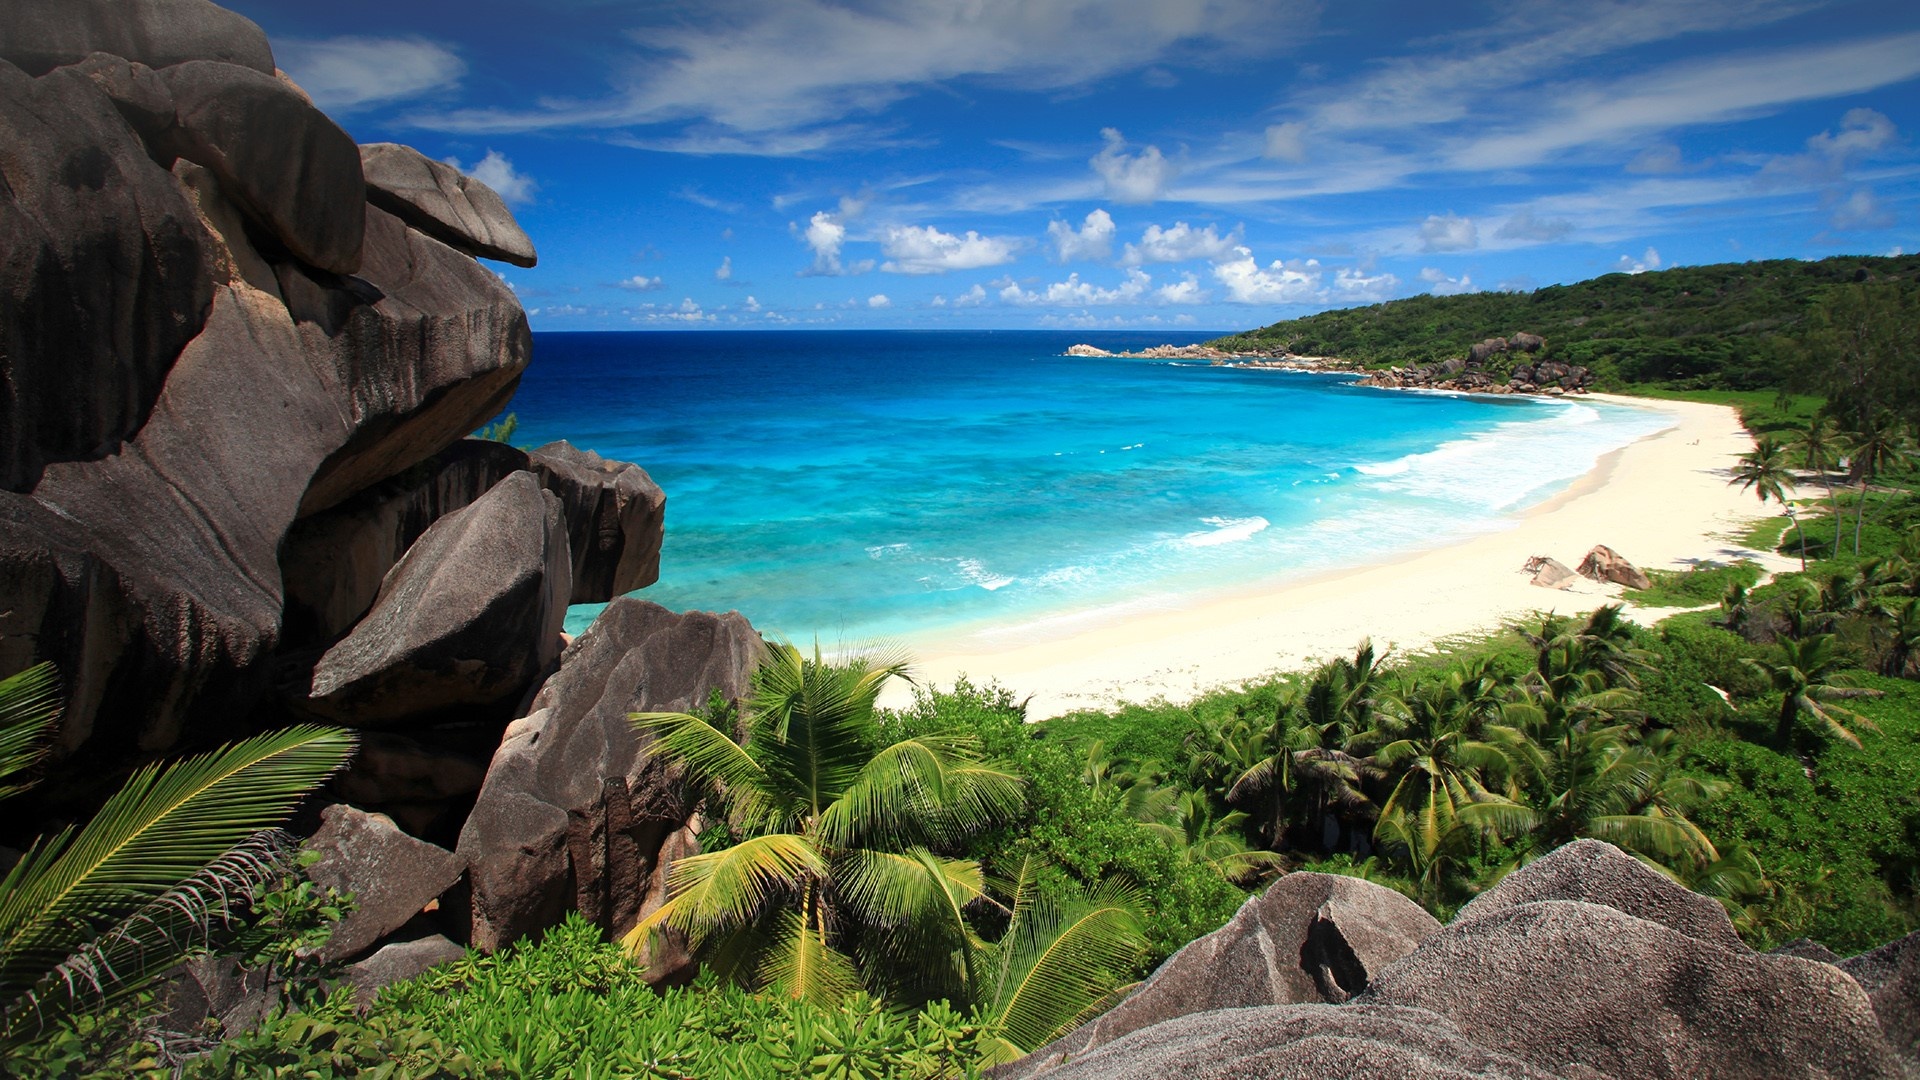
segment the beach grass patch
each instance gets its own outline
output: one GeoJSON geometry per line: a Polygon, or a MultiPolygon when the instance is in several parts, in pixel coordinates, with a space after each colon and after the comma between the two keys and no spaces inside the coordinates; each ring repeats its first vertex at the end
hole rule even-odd
{"type": "Polygon", "coordinates": [[[1625,591],[1625,598],[1638,606],[1651,608],[1694,607],[1717,604],[1733,584],[1751,588],[1760,577],[1761,567],[1749,560],[1740,560],[1731,564],[1704,562],[1682,571],[1654,569],[1646,571],[1653,584],[1647,589],[1625,591]]]}

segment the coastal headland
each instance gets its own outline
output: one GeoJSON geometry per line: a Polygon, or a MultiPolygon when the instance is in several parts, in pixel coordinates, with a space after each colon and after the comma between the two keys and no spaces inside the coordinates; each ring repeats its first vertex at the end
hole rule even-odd
{"type": "MultiPolygon", "coordinates": [[[[1245,594],[1159,610],[1133,610],[1035,643],[1030,628],[1008,628],[1003,646],[989,633],[921,648],[918,676],[923,684],[947,685],[963,674],[977,683],[993,680],[1029,699],[1028,716],[1034,720],[1127,701],[1188,700],[1201,693],[1348,652],[1364,637],[1397,652],[1420,651],[1457,636],[1494,630],[1539,612],[1579,614],[1619,599],[1620,587],[1579,579],[1568,592],[1537,587],[1522,567],[1531,556],[1547,555],[1571,565],[1596,544],[1608,545],[1642,568],[1684,569],[1697,563],[1754,559],[1770,571],[1787,569],[1792,561],[1773,553],[1748,550],[1735,539],[1749,523],[1774,511],[1728,482],[1728,469],[1753,443],[1731,407],[1592,394],[1592,399],[1659,412],[1671,426],[1607,455],[1565,492],[1514,517],[1504,529],[1385,563],[1289,581],[1282,566],[1268,583],[1249,583],[1245,594]]],[[[1659,613],[1628,611],[1644,620],[1659,613]]]]}

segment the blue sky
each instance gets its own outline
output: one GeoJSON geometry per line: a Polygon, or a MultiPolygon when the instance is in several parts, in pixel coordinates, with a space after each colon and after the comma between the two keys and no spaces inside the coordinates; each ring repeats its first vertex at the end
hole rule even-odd
{"type": "Polygon", "coordinates": [[[232,1],[228,0],[272,36],[280,64],[360,141],[402,141],[467,168],[506,194],[541,253],[537,269],[499,267],[540,329],[1093,326],[1241,329],[1332,307],[1429,292],[1530,288],[1623,270],[1753,259],[1920,251],[1920,4],[1733,1],[1304,4],[1285,0],[694,0],[232,1]]]}

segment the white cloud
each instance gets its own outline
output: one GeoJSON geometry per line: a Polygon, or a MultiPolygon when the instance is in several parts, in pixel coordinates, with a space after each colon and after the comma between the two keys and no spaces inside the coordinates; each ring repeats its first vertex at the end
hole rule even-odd
{"type": "Polygon", "coordinates": [[[1670,143],[1666,143],[1646,149],[1629,161],[1625,170],[1631,173],[1650,174],[1663,174],[1679,172],[1684,166],[1682,154],[1679,147],[1670,143]]]}
{"type": "Polygon", "coordinates": [[[966,292],[958,295],[952,300],[955,307],[970,306],[976,306],[985,302],[986,296],[985,289],[979,284],[975,284],[966,292]]]}
{"type": "Polygon", "coordinates": [[[448,47],[421,37],[393,38],[349,36],[324,39],[277,38],[273,44],[276,61],[308,94],[319,108],[330,113],[349,113],[454,88],[466,71],[466,63],[448,47]]]}
{"type": "Polygon", "coordinates": [[[1201,288],[1197,277],[1191,273],[1184,273],[1180,282],[1167,284],[1154,289],[1153,296],[1159,302],[1169,304],[1196,304],[1205,302],[1209,295],[1201,288]]]}
{"type": "Polygon", "coordinates": [[[1885,148],[1898,141],[1898,132],[1891,120],[1883,114],[1870,108],[1856,107],[1844,113],[1838,132],[1823,132],[1812,137],[1806,142],[1810,151],[1831,158],[1850,160],[1885,148]]]}
{"type": "Polygon", "coordinates": [[[1304,142],[1305,123],[1295,121],[1270,126],[1265,129],[1265,142],[1264,157],[1294,164],[1304,163],[1308,157],[1304,142]]]}
{"type": "Polygon", "coordinates": [[[1616,264],[1616,270],[1632,274],[1637,274],[1662,267],[1662,259],[1655,247],[1649,246],[1639,259],[1624,254],[1619,257],[1616,264]]]}
{"type": "Polygon", "coordinates": [[[714,276],[717,281],[725,282],[730,280],[732,276],[732,269],[730,256],[724,256],[721,264],[714,270],[714,276]]]}
{"type": "Polygon", "coordinates": [[[1126,140],[1116,128],[1105,128],[1100,132],[1105,144],[1100,152],[1089,160],[1090,167],[1103,179],[1108,196],[1124,204],[1150,203],[1159,197],[1178,172],[1178,165],[1164,157],[1158,147],[1149,145],[1137,154],[1126,154],[1126,140]]]}
{"type": "Polygon", "coordinates": [[[737,213],[742,209],[739,204],[722,200],[706,194],[693,185],[687,185],[672,193],[674,197],[709,209],[729,213],[737,213]]]}
{"type": "Polygon", "coordinates": [[[1247,247],[1241,246],[1234,249],[1239,258],[1218,263],[1212,267],[1212,277],[1227,289],[1227,300],[1240,303],[1274,304],[1307,303],[1320,298],[1323,273],[1317,260],[1288,264],[1276,260],[1264,268],[1260,267],[1247,247]]]}
{"type": "Polygon", "coordinates": [[[635,291],[656,291],[664,288],[664,280],[658,276],[637,275],[621,281],[617,285],[624,289],[635,291]]]}
{"type": "Polygon", "coordinates": [[[884,232],[881,249],[888,260],[880,268],[889,272],[908,274],[931,274],[996,266],[1013,261],[1021,245],[1017,238],[983,237],[971,229],[962,235],[945,233],[932,226],[891,226],[884,232]]]}
{"type": "Polygon", "coordinates": [[[1470,276],[1463,273],[1459,278],[1452,278],[1438,268],[1426,267],[1421,270],[1419,275],[1421,280],[1428,283],[1430,287],[1428,291],[1437,296],[1456,295],[1480,291],[1472,282],[1470,276]]]}
{"type": "Polygon", "coordinates": [[[802,235],[804,241],[814,253],[812,273],[824,275],[837,275],[843,272],[840,253],[847,231],[835,213],[823,210],[813,214],[802,235]]]}
{"type": "Polygon", "coordinates": [[[1458,216],[1450,212],[1444,215],[1429,215],[1420,227],[1421,250],[1428,252],[1444,252],[1470,250],[1478,246],[1478,230],[1471,218],[1458,216]]]}
{"type": "Polygon", "coordinates": [[[1217,260],[1228,257],[1241,241],[1242,229],[1238,227],[1225,236],[1219,235],[1212,224],[1200,229],[1195,229],[1181,221],[1166,230],[1155,224],[1148,224],[1138,245],[1129,242],[1125,247],[1121,262],[1130,265],[1158,262],[1178,262],[1202,258],[1217,260]]]}
{"type": "Polygon", "coordinates": [[[1399,287],[1399,278],[1390,273],[1369,274],[1358,268],[1348,267],[1336,271],[1331,293],[1336,303],[1370,303],[1389,299],[1399,287]]]}
{"type": "Polygon", "coordinates": [[[1162,0],[1117,5],[1107,0],[912,0],[858,5],[825,0],[732,0],[703,5],[634,4],[623,36],[635,49],[615,70],[613,90],[598,98],[545,102],[529,108],[463,110],[415,119],[440,130],[505,131],[569,126],[607,128],[690,122],[709,153],[722,142],[733,152],[810,152],[791,145],[814,135],[815,148],[874,136],[858,118],[880,114],[890,104],[944,82],[966,80],[1022,89],[1085,87],[1117,73],[1140,71],[1160,62],[1210,61],[1223,54],[1249,55],[1294,46],[1319,6],[1302,0],[1162,0]],[[765,136],[783,133],[786,146],[765,136]]]}
{"type": "Polygon", "coordinates": [[[1871,190],[1864,187],[1855,189],[1843,199],[1837,200],[1829,220],[1833,228],[1844,230],[1873,229],[1890,227],[1896,221],[1895,217],[1891,210],[1883,206],[1871,190]]]}
{"type": "Polygon", "coordinates": [[[1087,214],[1079,231],[1066,221],[1056,220],[1049,223],[1047,233],[1055,248],[1057,261],[1063,263],[1077,259],[1103,259],[1110,254],[1117,227],[1105,209],[1097,208],[1087,214]]]}
{"type": "Polygon", "coordinates": [[[891,303],[889,297],[884,294],[876,294],[869,297],[866,302],[868,307],[877,309],[889,307],[891,303]]]}
{"type": "Polygon", "coordinates": [[[1151,285],[1151,277],[1138,269],[1129,269],[1125,281],[1112,288],[1101,287],[1081,280],[1077,273],[1071,273],[1065,281],[1049,284],[1044,290],[1032,291],[1022,290],[1017,282],[1009,281],[1000,293],[1002,299],[1012,303],[1026,305],[1041,304],[1063,306],[1089,306],[1136,302],[1146,295],[1151,285]]]}
{"type": "Polygon", "coordinates": [[[1496,232],[1497,238],[1542,242],[1549,242],[1560,239],[1572,230],[1572,223],[1563,219],[1537,218],[1530,208],[1523,208],[1511,215],[1496,232]]]}
{"type": "Polygon", "coordinates": [[[491,188],[505,201],[511,204],[523,204],[530,201],[538,186],[531,178],[517,171],[509,159],[497,151],[489,149],[481,160],[470,167],[451,157],[444,159],[449,164],[491,188]]]}
{"type": "Polygon", "coordinates": [[[748,312],[753,313],[757,313],[762,310],[762,306],[755,296],[749,295],[746,298],[742,306],[748,312]]]}

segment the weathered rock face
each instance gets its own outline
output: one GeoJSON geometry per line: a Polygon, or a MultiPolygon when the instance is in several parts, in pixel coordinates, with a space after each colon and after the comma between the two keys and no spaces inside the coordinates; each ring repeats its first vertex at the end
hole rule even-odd
{"type": "Polygon", "coordinates": [[[1899,1078],[1904,1072],[1883,1039],[1867,994],[1840,970],[1817,962],[1737,951],[1705,943],[1608,906],[1547,899],[1456,923],[1377,977],[1361,1002],[1425,1008],[1448,1018],[1469,1040],[1543,1068],[1572,1075],[1663,1078],[1830,1076],[1899,1078]]]}
{"type": "Polygon", "coordinates": [[[362,1013],[370,1011],[379,990],[390,984],[414,978],[437,966],[462,958],[467,951],[441,934],[385,945],[366,958],[348,966],[344,981],[354,988],[356,1005],[362,1013]]]}
{"type": "Polygon", "coordinates": [[[472,256],[504,261],[521,267],[532,267],[538,262],[534,246],[493,189],[456,169],[426,157],[410,147],[391,143],[376,143],[359,148],[370,201],[420,231],[472,256]]]}
{"type": "Polygon", "coordinates": [[[1304,872],[1285,875],[1261,895],[1248,901],[1226,926],[1187,945],[1159,967],[1140,988],[1114,1008],[997,1075],[1008,1078],[1038,1075],[1135,1031],[1195,1012],[1300,1003],[1340,1003],[1366,990],[1371,976],[1408,953],[1442,928],[1434,917],[1397,892],[1360,879],[1304,872]]]}
{"type": "Polygon", "coordinates": [[[1506,876],[1493,888],[1470,901],[1457,914],[1454,925],[1509,910],[1520,905],[1547,900],[1577,901],[1606,906],[1637,918],[1659,923],[1694,940],[1739,952],[1749,951],[1719,902],[1690,891],[1610,844],[1584,838],[1563,846],[1506,876]]]}
{"type": "Polygon", "coordinates": [[[657,582],[660,552],[664,535],[665,495],[643,469],[631,464],[609,460],[561,441],[545,445],[530,453],[530,463],[548,489],[558,495],[566,509],[575,570],[572,603],[599,603],[657,582]]]}
{"type": "Polygon", "coordinates": [[[1557,560],[1547,556],[1532,556],[1524,565],[1524,571],[1532,574],[1531,584],[1541,587],[1562,590],[1569,589],[1579,576],[1575,572],[1557,560]]]}
{"type": "Polygon", "coordinates": [[[1651,587],[1651,580],[1647,575],[1614,550],[1604,545],[1596,545],[1587,554],[1577,568],[1578,573],[1593,580],[1619,584],[1631,589],[1645,589],[1651,587]]]}
{"type": "MultiPolygon", "coordinates": [[[[108,95],[80,73],[68,71],[33,80],[11,65],[0,64],[0,248],[7,256],[0,264],[0,488],[30,491],[47,463],[103,457],[145,423],[169,368],[206,319],[215,292],[202,227],[189,194],[153,162],[108,95]],[[38,362],[49,342],[60,342],[60,362],[38,362]]],[[[18,17],[21,9],[11,4],[0,20],[18,17]]],[[[0,48],[13,39],[0,29],[0,48]]]]}
{"type": "Polygon", "coordinates": [[[305,873],[318,885],[354,895],[355,905],[316,954],[323,962],[335,962],[356,956],[418,915],[424,907],[454,885],[465,866],[453,853],[407,835],[382,815],[365,813],[342,803],[323,810],[323,826],[305,845],[321,856],[305,873]]]}
{"type": "MultiPolygon", "coordinates": [[[[144,37],[125,47],[162,67],[159,71],[100,54],[35,79],[0,64],[0,233],[10,257],[0,276],[0,345],[5,347],[0,459],[0,665],[54,659],[70,691],[60,746],[160,750],[175,743],[190,720],[240,717],[267,689],[262,659],[277,646],[283,605],[277,552],[293,520],[434,455],[506,402],[531,351],[524,313],[500,281],[465,256],[366,205],[357,148],[295,90],[274,77],[263,39],[255,62],[240,63],[250,46],[136,49],[144,37]]],[[[95,36],[176,16],[187,37],[238,19],[199,3],[58,4],[62,24],[95,36]]],[[[39,38],[47,4],[10,5],[8,50],[69,49],[63,37],[39,38]]]]}
{"type": "Polygon", "coordinates": [[[244,66],[270,76],[276,71],[266,35],[252,21],[205,0],[11,0],[0,9],[0,57],[36,76],[55,67],[78,62],[91,53],[108,53],[155,69],[194,60],[209,60],[244,66]]]}
{"type": "Polygon", "coordinates": [[[691,810],[689,796],[674,770],[651,755],[625,718],[634,711],[680,711],[703,708],[714,691],[730,701],[742,698],[762,646],[752,628],[736,614],[675,613],[640,600],[618,599],[564,653],[559,670],[535,697],[530,715],[511,724],[488,771],[486,782],[460,836],[458,851],[470,864],[474,945],[491,950],[554,922],[575,907],[598,918],[611,933],[630,928],[660,866],[652,860],[667,838],[684,827],[691,810]]]}
{"type": "MultiPolygon", "coordinates": [[[[1468,1040],[1445,1017],[1420,1009],[1380,1006],[1303,1004],[1229,1009],[1185,1015],[1094,1049],[1045,1075],[1051,1080],[1247,1080],[1258,1078],[1330,1080],[1592,1080],[1590,1074],[1562,1078],[1513,1057],[1486,1049],[1468,1040]]],[[[997,1079],[1017,1074],[1004,1067],[991,1073],[997,1079]]]]}
{"type": "Polygon", "coordinates": [[[558,499],[541,488],[532,473],[520,472],[506,478],[473,505],[436,521],[388,574],[372,610],[315,666],[310,702],[319,711],[352,725],[390,722],[456,705],[489,705],[518,698],[557,655],[571,583],[570,557],[558,499]]]}
{"type": "MultiPolygon", "coordinates": [[[[1244,936],[1184,978],[1198,1011],[1181,1009],[1102,1045],[1087,1046],[1059,1064],[1059,1044],[994,1071],[994,1077],[1103,1077],[1558,1077],[1573,1080],[1703,1077],[1905,1077],[1913,1044],[1913,993],[1920,935],[1836,965],[1795,955],[1756,954],[1739,941],[1718,902],[1694,895],[1608,844],[1580,840],[1524,867],[1466,906],[1450,926],[1423,935],[1397,958],[1368,970],[1365,990],[1344,1004],[1301,1004],[1262,1008],[1211,1008],[1215,983],[1245,985],[1247,972],[1310,955],[1314,943],[1244,936]]],[[[1155,989],[1167,972],[1205,943],[1231,941],[1227,928],[1181,952],[1109,1017],[1155,989]]]]}

